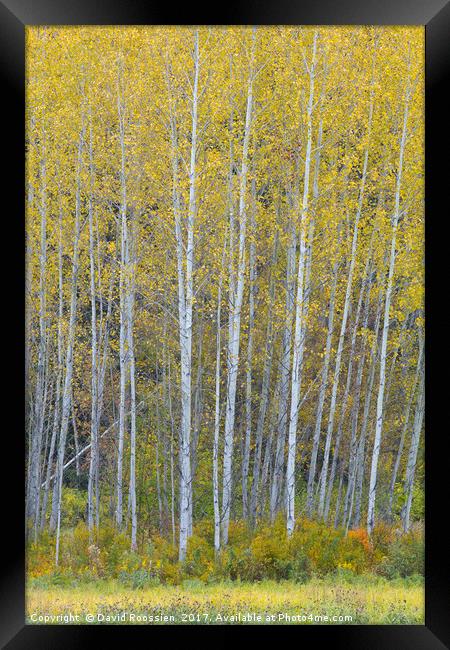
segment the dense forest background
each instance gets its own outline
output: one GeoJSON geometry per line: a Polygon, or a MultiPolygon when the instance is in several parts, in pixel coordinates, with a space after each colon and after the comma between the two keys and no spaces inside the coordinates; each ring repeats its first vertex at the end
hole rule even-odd
{"type": "Polygon", "coordinates": [[[150,538],[165,540],[184,562],[200,526],[218,558],[244,528],[251,537],[264,527],[289,540],[314,525],[357,539],[367,549],[382,528],[406,533],[423,518],[424,315],[423,310],[424,187],[423,182],[423,32],[422,28],[186,27],[40,27],[27,29],[27,198],[26,256],[27,516],[29,541],[51,540],[51,563],[61,563],[65,531],[84,521],[92,565],[103,527],[116,531],[135,552],[150,538]]]}

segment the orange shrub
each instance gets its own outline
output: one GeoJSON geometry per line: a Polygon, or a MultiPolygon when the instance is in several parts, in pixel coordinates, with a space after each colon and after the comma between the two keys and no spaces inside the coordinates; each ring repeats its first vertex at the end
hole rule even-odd
{"type": "Polygon", "coordinates": [[[359,537],[348,535],[341,538],[337,551],[337,568],[346,569],[358,574],[364,572],[370,567],[371,561],[371,549],[370,544],[364,544],[359,537]]]}
{"type": "Polygon", "coordinates": [[[367,530],[361,528],[356,529],[348,531],[348,536],[350,539],[354,539],[360,542],[367,554],[371,553],[372,547],[367,530]]]}

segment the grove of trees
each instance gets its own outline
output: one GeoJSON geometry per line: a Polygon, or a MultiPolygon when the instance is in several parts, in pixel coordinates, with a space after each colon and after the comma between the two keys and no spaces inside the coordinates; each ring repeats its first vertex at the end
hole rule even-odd
{"type": "Polygon", "coordinates": [[[378,521],[397,522],[406,531],[423,512],[424,319],[423,304],[424,187],[423,178],[423,29],[407,27],[33,27],[27,29],[26,330],[27,532],[35,540],[47,528],[56,538],[56,564],[58,559],[65,486],[77,487],[86,497],[85,519],[91,536],[106,519],[129,535],[131,549],[136,549],[143,531],[152,529],[176,542],[183,561],[196,519],[213,520],[216,553],[228,544],[230,521],[244,519],[251,528],[282,515],[289,536],[300,515],[348,529],[366,527],[369,537],[378,521]]]}

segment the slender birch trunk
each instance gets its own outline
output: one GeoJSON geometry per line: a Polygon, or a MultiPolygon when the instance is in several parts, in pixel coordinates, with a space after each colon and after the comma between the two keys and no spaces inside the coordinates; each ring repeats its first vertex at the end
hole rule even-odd
{"type": "Polygon", "coordinates": [[[417,402],[414,423],[408,457],[404,487],[406,497],[406,502],[402,510],[401,518],[404,532],[408,532],[410,525],[410,516],[412,501],[415,472],[416,468],[420,437],[422,427],[425,404],[425,389],[424,382],[423,361],[419,386],[417,402]]]}
{"type": "Polygon", "coordinates": [[[39,340],[33,423],[31,437],[30,462],[26,512],[28,523],[33,526],[34,533],[36,537],[38,523],[40,498],[42,442],[44,427],[45,367],[47,352],[47,305],[46,301],[47,245],[47,181],[46,136],[45,129],[43,129],[42,140],[42,149],[40,165],[40,199],[39,203],[40,223],[39,287],[39,340]]]}
{"type": "Polygon", "coordinates": [[[159,518],[159,531],[162,536],[164,533],[164,525],[163,504],[161,490],[160,465],[160,457],[161,435],[161,422],[159,405],[157,396],[155,401],[156,419],[156,433],[155,456],[156,485],[157,489],[157,495],[159,518]]]}
{"type": "Polygon", "coordinates": [[[131,549],[136,551],[137,545],[137,512],[136,489],[136,400],[134,336],[133,332],[134,320],[135,269],[135,250],[136,244],[135,223],[131,222],[129,248],[127,256],[127,263],[130,267],[129,288],[127,303],[127,336],[128,358],[130,377],[130,469],[129,489],[131,510],[131,549]]]}
{"type": "Polygon", "coordinates": [[[51,474],[53,466],[55,450],[58,436],[58,430],[60,426],[61,393],[63,374],[63,336],[62,331],[64,298],[63,291],[63,216],[61,189],[59,187],[59,196],[60,204],[59,209],[58,232],[58,315],[57,338],[57,369],[56,390],[53,427],[48,458],[46,478],[45,482],[41,515],[41,531],[44,527],[47,510],[48,496],[50,488],[51,474]]]}
{"type": "Polygon", "coordinates": [[[215,406],[214,429],[213,454],[213,495],[214,517],[214,546],[216,555],[220,550],[220,514],[219,491],[219,445],[220,423],[220,386],[221,374],[220,370],[221,364],[221,312],[222,292],[223,270],[226,247],[224,243],[221,273],[219,279],[216,318],[216,362],[215,385],[215,406]]]}
{"type": "MultiPolygon", "coordinates": [[[[95,524],[97,528],[99,527],[100,509],[100,442],[99,444],[100,437],[98,433],[100,429],[101,420],[103,409],[103,405],[105,381],[108,356],[109,338],[111,317],[112,305],[112,294],[115,275],[111,274],[107,309],[105,322],[100,329],[99,341],[102,345],[102,354],[98,376],[97,407],[96,411],[97,421],[97,433],[95,458],[96,460],[94,472],[95,498],[95,524]]],[[[113,417],[115,420],[114,399],[113,399],[113,417]]],[[[100,267],[99,265],[98,276],[100,276],[100,267]]],[[[98,356],[100,360],[100,349],[98,356]]]]}
{"type": "Polygon", "coordinates": [[[360,288],[358,302],[355,315],[349,352],[348,353],[348,362],[346,383],[343,397],[342,397],[340,418],[336,437],[331,469],[326,498],[324,518],[327,523],[336,472],[337,465],[347,406],[348,399],[350,394],[351,382],[353,370],[353,362],[355,354],[356,342],[364,296],[366,284],[370,275],[370,271],[371,249],[369,249],[364,273],[360,288]]]}
{"type": "Polygon", "coordinates": [[[271,425],[266,443],[264,455],[261,472],[261,483],[258,495],[258,512],[260,513],[260,517],[263,518],[265,513],[267,493],[267,486],[270,479],[272,453],[272,449],[274,436],[274,425],[271,425]]]}
{"type": "Polygon", "coordinates": [[[72,275],[69,322],[65,363],[66,367],[62,400],[61,423],[56,474],[54,486],[52,507],[53,523],[56,527],[56,545],[55,564],[58,566],[61,519],[61,505],[65,447],[69,421],[71,405],[73,366],[73,358],[77,312],[77,289],[79,266],[79,244],[81,229],[81,189],[82,183],[81,176],[83,164],[83,151],[85,135],[84,113],[83,115],[78,147],[77,176],[75,211],[74,238],[72,265],[72,275]]]}
{"type": "Polygon", "coordinates": [[[72,389],[71,400],[71,415],[73,435],[75,451],[75,463],[77,482],[78,484],[80,477],[79,452],[78,430],[74,404],[73,390],[72,389]]]}
{"type": "MultiPolygon", "coordinates": [[[[52,406],[54,403],[53,396],[56,391],[57,376],[55,376],[53,380],[46,380],[46,388],[44,398],[45,407],[48,403],[48,411],[46,419],[45,436],[42,447],[41,476],[47,475],[49,453],[50,449],[49,441],[53,436],[52,418],[54,423],[54,416],[55,406],[52,411],[52,406]],[[48,397],[48,383],[50,383],[50,393],[48,397]],[[52,429],[52,435],[49,434],[52,429]]],[[[41,513],[42,507],[40,502],[40,509],[38,514],[37,512],[37,523],[35,537],[37,540],[37,533],[41,527],[41,513]]],[[[46,375],[50,374],[49,368],[50,358],[50,350],[48,350],[46,364],[46,375]]],[[[49,349],[49,340],[47,343],[49,349]]],[[[42,490],[42,485],[40,487],[42,490]]]]}
{"type": "Polygon", "coordinates": [[[351,498],[348,519],[348,527],[352,521],[353,503],[355,497],[355,511],[353,523],[355,527],[359,527],[361,519],[363,489],[365,462],[365,452],[367,432],[369,421],[369,416],[372,400],[374,381],[377,364],[379,341],[379,333],[381,321],[382,301],[382,292],[380,288],[378,299],[375,328],[374,326],[374,339],[371,351],[370,367],[364,404],[363,415],[363,419],[358,444],[355,468],[355,487],[351,498]]]}
{"type": "Polygon", "coordinates": [[[369,145],[371,133],[374,101],[374,79],[372,74],[372,85],[370,95],[367,134],[368,143],[365,149],[358,204],[353,230],[353,234],[350,264],[347,281],[345,300],[335,364],[333,384],[324,455],[320,479],[320,486],[318,510],[319,516],[323,517],[325,513],[325,501],[328,472],[328,467],[333,431],[342,356],[350,305],[358,239],[360,218],[362,213],[362,209],[367,175],[369,152],[369,145]]]}
{"type": "Polygon", "coordinates": [[[255,308],[256,274],[256,248],[255,237],[256,239],[255,224],[256,196],[255,179],[252,179],[252,190],[251,231],[249,250],[249,313],[248,332],[247,355],[246,382],[246,388],[245,411],[246,416],[245,427],[245,436],[242,465],[242,487],[243,515],[244,519],[248,519],[250,512],[248,494],[248,477],[250,457],[251,434],[252,426],[252,373],[253,351],[253,335],[255,308]]]}
{"type": "Polygon", "coordinates": [[[307,492],[307,513],[310,518],[313,514],[314,496],[314,488],[315,482],[317,461],[321,431],[322,418],[328,379],[333,331],[335,303],[335,299],[338,275],[338,264],[336,261],[333,266],[333,278],[330,295],[328,317],[328,323],[324,362],[322,370],[321,383],[317,408],[312,450],[308,475],[307,492]]]}
{"type": "MultiPolygon", "coordinates": [[[[363,375],[366,355],[366,339],[364,339],[357,368],[356,385],[354,391],[354,396],[350,419],[351,425],[351,435],[349,447],[348,474],[347,487],[344,500],[343,519],[344,525],[348,528],[349,522],[348,513],[350,505],[350,500],[353,493],[355,477],[357,450],[357,433],[363,375]]],[[[366,294],[363,321],[362,327],[365,331],[368,326],[370,303],[370,288],[371,284],[370,280],[372,272],[372,265],[370,265],[366,280],[366,294]]]]}
{"type": "Polygon", "coordinates": [[[200,315],[198,326],[198,337],[197,360],[197,370],[194,393],[193,433],[191,447],[192,479],[192,484],[194,484],[197,465],[197,456],[198,444],[202,419],[203,405],[203,389],[202,385],[204,368],[202,359],[203,351],[204,326],[203,321],[203,316],[200,315]]]}
{"type": "Polygon", "coordinates": [[[171,369],[170,360],[169,358],[168,367],[168,406],[170,421],[170,430],[171,434],[170,443],[170,472],[171,494],[171,518],[172,540],[172,544],[175,545],[176,539],[175,514],[175,497],[176,499],[175,489],[174,454],[174,446],[175,428],[172,405],[171,369]]]}
{"type": "Polygon", "coordinates": [[[128,243],[127,200],[126,163],[125,126],[125,107],[123,81],[123,64],[121,60],[119,70],[117,103],[119,124],[120,154],[120,182],[121,190],[120,213],[120,259],[119,292],[120,329],[119,338],[120,389],[119,402],[119,423],[117,447],[116,502],[115,520],[117,528],[121,530],[123,523],[123,461],[126,420],[125,414],[126,404],[126,385],[128,370],[128,355],[127,344],[128,340],[127,327],[127,296],[129,288],[129,283],[127,259],[128,243]]]}
{"type": "Polygon", "coordinates": [[[400,142],[399,161],[398,165],[394,212],[392,220],[392,232],[389,269],[387,283],[380,357],[380,377],[377,401],[376,423],[370,475],[368,510],[367,517],[367,528],[369,535],[372,534],[375,523],[376,492],[378,473],[378,460],[381,446],[384,412],[384,401],[387,348],[389,329],[389,315],[391,303],[396,251],[396,240],[400,210],[400,199],[404,156],[406,141],[410,94],[410,82],[408,79],[408,87],[406,92],[402,132],[400,142]]]}
{"type": "Polygon", "coordinates": [[[53,415],[53,422],[52,433],[50,441],[50,447],[48,452],[45,482],[43,488],[43,496],[41,509],[40,528],[41,532],[44,529],[47,511],[48,497],[50,486],[50,480],[54,459],[55,449],[58,431],[60,425],[59,412],[60,414],[61,371],[58,370],[56,381],[56,393],[54,410],[53,415]]]}
{"type": "MultiPolygon", "coordinates": [[[[168,433],[169,424],[167,416],[167,394],[168,390],[167,383],[168,354],[167,345],[167,339],[168,335],[167,330],[168,320],[166,311],[164,312],[163,329],[163,337],[162,354],[163,358],[162,365],[162,398],[164,409],[164,414],[161,419],[162,423],[162,429],[158,417],[158,421],[163,450],[163,500],[162,504],[163,514],[163,519],[161,528],[162,534],[167,534],[169,523],[168,478],[168,465],[170,462],[170,439],[168,433]]],[[[165,286],[164,295],[166,298],[167,290],[165,286]]]]}
{"type": "Polygon", "coordinates": [[[396,483],[405,441],[407,430],[408,432],[410,413],[418,382],[421,367],[424,348],[424,339],[423,336],[419,346],[419,351],[417,365],[414,379],[409,398],[406,407],[404,415],[404,421],[400,440],[395,462],[393,468],[391,480],[389,488],[388,517],[391,518],[392,514],[395,487],[396,483]]]}
{"type": "Polygon", "coordinates": [[[258,498],[259,494],[264,427],[269,400],[270,378],[271,373],[274,341],[273,340],[273,306],[275,294],[274,269],[276,263],[278,252],[278,233],[275,234],[271,265],[271,274],[269,284],[269,293],[268,320],[266,334],[266,341],[260,401],[260,405],[256,430],[256,443],[250,508],[250,516],[252,523],[256,521],[258,498]]]}
{"type": "Polygon", "coordinates": [[[187,225],[186,266],[186,278],[184,324],[181,343],[182,349],[182,374],[181,378],[182,390],[182,402],[184,426],[182,430],[182,443],[180,452],[182,457],[181,470],[180,529],[180,538],[179,553],[181,562],[185,558],[187,547],[187,539],[192,533],[192,484],[190,451],[191,441],[191,383],[192,361],[192,314],[194,294],[193,285],[194,251],[194,222],[196,210],[196,171],[197,149],[198,107],[198,92],[200,57],[199,52],[199,35],[196,29],[194,45],[194,76],[192,102],[192,122],[189,179],[189,201],[187,225]]]}
{"type": "Polygon", "coordinates": [[[337,463],[337,467],[339,468],[339,476],[338,491],[336,501],[335,509],[334,528],[337,528],[339,524],[341,503],[341,500],[343,488],[344,468],[344,464],[343,459],[339,459],[337,463]]]}
{"type": "MultiPolygon", "coordinates": [[[[390,399],[392,385],[395,372],[395,369],[400,351],[406,331],[408,320],[408,314],[404,319],[396,346],[394,351],[392,354],[392,358],[385,390],[385,408],[388,408],[390,399]]],[[[395,293],[395,286],[393,290],[395,293]]]]}
{"type": "Polygon", "coordinates": [[[295,301],[295,267],[296,245],[296,229],[291,224],[291,238],[287,253],[286,280],[286,298],[285,307],[286,315],[282,338],[282,357],[280,363],[281,367],[279,397],[277,421],[277,438],[274,465],[271,488],[270,507],[270,514],[272,523],[280,509],[283,484],[285,450],[288,414],[290,362],[292,346],[292,326],[295,301]]]}
{"type": "MultiPolygon", "coordinates": [[[[33,403],[30,378],[32,335],[32,283],[33,279],[32,266],[33,254],[34,254],[32,238],[27,226],[26,238],[25,265],[26,265],[25,274],[25,387],[26,391],[25,396],[25,405],[28,418],[28,426],[27,430],[29,435],[28,444],[27,479],[27,496],[29,491],[30,470],[31,462],[31,441],[30,436],[32,432],[33,424],[33,403]]],[[[28,183],[26,213],[27,225],[30,223],[30,219],[31,213],[35,199],[34,186],[30,179],[28,183]]],[[[31,142],[35,122],[33,114],[30,119],[29,134],[30,148],[33,146],[31,142]]]]}
{"type": "Polygon", "coordinates": [[[247,190],[248,157],[252,117],[254,68],[254,61],[256,33],[253,29],[252,57],[250,65],[247,93],[247,101],[242,156],[240,179],[239,210],[239,242],[238,269],[236,285],[234,289],[227,355],[228,377],[224,437],[222,510],[222,542],[225,546],[228,542],[228,531],[230,518],[232,487],[232,465],[235,419],[236,391],[239,357],[241,312],[245,279],[246,257],[245,253],[246,241],[247,215],[246,195],[247,190]]]}
{"type": "Polygon", "coordinates": [[[175,103],[170,80],[170,70],[167,68],[167,81],[171,105],[170,132],[173,152],[172,159],[173,183],[173,205],[175,220],[175,232],[177,247],[178,297],[179,331],[181,362],[181,405],[180,450],[180,507],[179,558],[183,562],[186,555],[188,538],[192,533],[192,507],[191,436],[191,384],[192,362],[192,313],[194,297],[193,273],[194,269],[194,226],[196,211],[196,180],[198,113],[199,95],[198,91],[200,62],[199,47],[199,33],[196,29],[194,39],[194,76],[192,88],[192,116],[189,173],[189,199],[187,221],[186,246],[183,237],[179,182],[179,161],[178,132],[175,103]]]}
{"type": "Polygon", "coordinates": [[[297,426],[300,396],[302,345],[304,338],[303,306],[304,292],[304,282],[306,247],[305,223],[308,212],[309,189],[312,143],[312,119],[314,100],[315,67],[318,35],[316,30],[314,37],[312,59],[309,71],[309,97],[307,113],[307,143],[305,155],[305,163],[303,197],[300,220],[299,257],[297,283],[295,329],[293,347],[292,377],[291,384],[291,400],[289,421],[287,466],[286,471],[286,515],[288,536],[293,533],[295,522],[295,465],[297,434],[297,426]]]}
{"type": "Polygon", "coordinates": [[[89,217],[89,244],[90,278],[91,318],[91,453],[89,469],[88,486],[88,527],[91,538],[94,525],[95,501],[94,497],[95,493],[95,484],[97,460],[96,455],[98,447],[97,443],[98,433],[98,417],[97,413],[98,399],[98,369],[97,346],[97,325],[96,302],[95,285],[96,281],[95,272],[94,247],[93,196],[93,181],[94,183],[93,155],[92,112],[90,114],[89,155],[90,181],[90,190],[88,211],[89,217]]]}

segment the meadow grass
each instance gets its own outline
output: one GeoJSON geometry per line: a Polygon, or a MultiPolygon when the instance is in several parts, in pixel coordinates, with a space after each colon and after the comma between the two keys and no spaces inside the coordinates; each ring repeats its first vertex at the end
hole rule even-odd
{"type": "Polygon", "coordinates": [[[128,588],[114,580],[100,580],[66,586],[45,585],[33,580],[28,582],[26,603],[27,623],[36,623],[159,624],[402,624],[424,624],[424,588],[420,580],[401,579],[390,581],[370,576],[362,576],[352,580],[332,576],[322,579],[314,578],[305,584],[298,584],[290,581],[280,582],[265,581],[256,583],[224,582],[209,585],[196,580],[185,581],[181,586],[157,585],[135,589],[128,588]]]}

